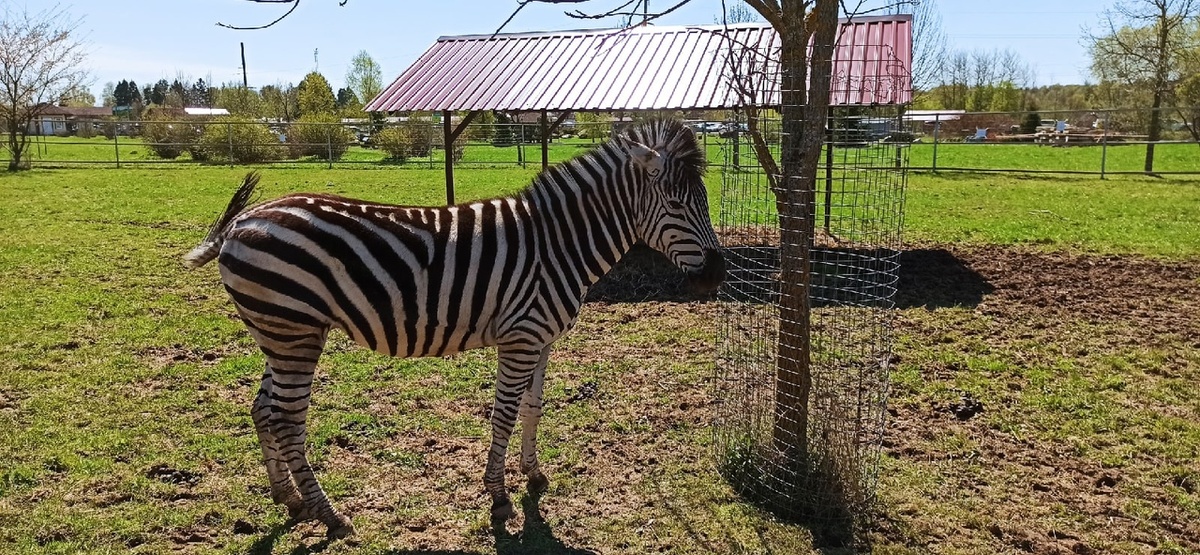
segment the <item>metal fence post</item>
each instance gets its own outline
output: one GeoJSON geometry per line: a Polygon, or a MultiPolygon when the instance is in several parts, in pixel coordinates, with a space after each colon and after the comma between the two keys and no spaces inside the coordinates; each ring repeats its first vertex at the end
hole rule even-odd
{"type": "Polygon", "coordinates": [[[114,133],[114,149],[116,162],[116,166],[119,170],[120,166],[119,141],[119,127],[114,133]]]}
{"type": "Polygon", "coordinates": [[[935,113],[933,137],[932,167],[932,171],[936,173],[937,169],[937,162],[938,146],[940,130],[940,113],[935,113]]]}
{"type": "Polygon", "coordinates": [[[234,153],[232,133],[232,125],[230,122],[226,122],[227,129],[229,164],[230,168],[234,167],[234,153]]]}
{"type": "Polygon", "coordinates": [[[1101,141],[1102,151],[1100,173],[1100,180],[1106,180],[1106,167],[1107,145],[1107,133],[1109,125],[1108,118],[1106,118],[1103,125],[1101,141]]]}
{"type": "Polygon", "coordinates": [[[332,135],[331,126],[334,124],[323,124],[325,129],[327,142],[327,169],[332,169],[332,135]]]}

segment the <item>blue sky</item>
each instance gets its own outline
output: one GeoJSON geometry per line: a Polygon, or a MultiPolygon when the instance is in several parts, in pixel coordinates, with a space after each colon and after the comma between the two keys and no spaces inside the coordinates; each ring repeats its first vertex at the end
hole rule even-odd
{"type": "MultiPolygon", "coordinates": [[[[280,81],[296,83],[316,66],[336,88],[342,86],[350,58],[360,50],[366,50],[382,67],[386,85],[441,35],[491,33],[513,11],[517,0],[350,0],[340,8],[335,0],[304,0],[294,14],[268,30],[238,31],[217,27],[217,21],[238,25],[264,24],[284,13],[286,6],[254,3],[243,0],[175,0],[145,3],[111,0],[66,0],[61,6],[82,20],[80,28],[90,48],[89,64],[94,78],[92,90],[98,97],[105,82],[132,79],[142,86],[162,78],[172,80],[178,75],[221,83],[241,80],[239,42],[245,42],[249,83],[255,87],[280,81]]],[[[1012,48],[1036,69],[1037,84],[1081,83],[1088,79],[1086,51],[1080,40],[1082,27],[1095,24],[1110,0],[936,0],[952,47],[963,49],[1012,48]]],[[[567,18],[559,7],[531,4],[505,30],[520,31],[616,26],[619,21],[583,21],[567,18]]],[[[660,21],[661,25],[710,24],[720,11],[720,0],[696,0],[660,21]]],[[[36,11],[54,0],[8,0],[36,11]]],[[[594,7],[617,5],[615,0],[594,0],[594,7]]],[[[674,0],[656,0],[650,6],[675,4],[674,0]]]]}

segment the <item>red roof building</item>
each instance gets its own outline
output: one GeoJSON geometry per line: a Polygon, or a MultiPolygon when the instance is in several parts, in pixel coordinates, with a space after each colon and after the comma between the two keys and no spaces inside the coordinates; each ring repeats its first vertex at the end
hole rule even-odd
{"type": "MultiPolygon", "coordinates": [[[[385,112],[465,110],[538,111],[595,111],[725,109],[748,105],[770,106],[778,103],[777,68],[780,41],[773,28],[765,24],[743,24],[727,26],[646,26],[627,29],[582,30],[442,37],[365,108],[369,111],[385,112]]],[[[912,17],[906,14],[843,19],[835,53],[831,101],[834,105],[908,104],[911,98],[912,17]]]]}

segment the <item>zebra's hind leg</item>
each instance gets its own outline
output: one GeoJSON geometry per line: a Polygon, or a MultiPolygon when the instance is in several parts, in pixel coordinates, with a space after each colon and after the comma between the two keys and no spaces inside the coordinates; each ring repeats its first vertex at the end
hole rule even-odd
{"type": "Polygon", "coordinates": [[[549,345],[542,350],[540,358],[522,398],[519,414],[522,430],[521,461],[520,470],[527,478],[527,493],[535,495],[548,491],[549,481],[539,466],[536,439],[538,425],[543,414],[543,388],[546,365],[550,348],[549,345]]]}
{"type": "Polygon", "coordinates": [[[282,504],[288,508],[290,516],[297,517],[303,509],[303,500],[292,479],[290,471],[285,462],[281,459],[276,440],[270,431],[270,421],[274,413],[270,400],[272,390],[270,365],[268,365],[262,379],[262,384],[254,402],[251,414],[262,451],[265,465],[269,480],[272,499],[275,503],[282,504]]]}
{"type": "MultiPolygon", "coordinates": [[[[332,538],[343,538],[354,532],[350,519],[333,508],[315,476],[306,456],[307,418],[312,383],[318,359],[324,347],[328,329],[307,329],[283,333],[273,329],[270,333],[251,325],[252,333],[266,357],[270,384],[270,388],[260,402],[270,408],[270,415],[267,421],[267,437],[274,441],[275,457],[285,465],[299,497],[299,502],[285,502],[292,517],[298,520],[319,520],[328,527],[328,535],[332,538]]],[[[281,486],[283,498],[291,496],[285,486],[281,486]]],[[[273,498],[275,493],[275,476],[271,476],[273,498]]],[[[273,472],[268,462],[268,475],[273,472]]],[[[256,399],[256,407],[261,403],[256,399]]]]}
{"type": "Polygon", "coordinates": [[[515,426],[521,400],[530,383],[535,371],[543,357],[541,348],[521,343],[516,345],[501,345],[498,349],[499,366],[496,385],[496,395],[491,417],[492,439],[483,481],[486,489],[492,498],[491,514],[494,520],[505,520],[514,517],[516,513],[505,485],[505,461],[509,440],[515,426]]]}

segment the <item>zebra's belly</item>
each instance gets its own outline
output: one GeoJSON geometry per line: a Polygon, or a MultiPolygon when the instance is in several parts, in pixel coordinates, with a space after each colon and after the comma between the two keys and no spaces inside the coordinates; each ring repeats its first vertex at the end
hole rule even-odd
{"type": "Polygon", "coordinates": [[[453,328],[435,323],[408,322],[397,326],[398,333],[394,336],[374,336],[369,338],[354,328],[338,325],[350,338],[360,345],[380,353],[401,358],[414,358],[444,356],[475,349],[496,346],[494,335],[486,326],[471,326],[460,328],[453,328]]]}

